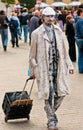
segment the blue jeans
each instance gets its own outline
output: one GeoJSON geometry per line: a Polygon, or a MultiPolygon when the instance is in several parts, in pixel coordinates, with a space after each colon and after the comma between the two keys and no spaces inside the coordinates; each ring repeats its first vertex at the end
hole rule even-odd
{"type": "Polygon", "coordinates": [[[20,26],[17,30],[18,36],[20,36],[21,38],[22,34],[22,26],[20,26]]]}
{"type": "Polygon", "coordinates": [[[18,36],[22,37],[21,36],[21,29],[17,29],[17,32],[18,36]]]}
{"type": "Polygon", "coordinates": [[[78,47],[78,69],[79,73],[83,73],[83,39],[76,39],[76,43],[78,47]]]}
{"type": "Polygon", "coordinates": [[[13,48],[16,42],[16,46],[18,46],[18,36],[16,28],[15,30],[10,30],[11,34],[11,37],[13,48]]]}
{"type": "Polygon", "coordinates": [[[22,25],[22,26],[24,33],[24,42],[27,43],[28,39],[28,25],[22,25]]]}
{"type": "Polygon", "coordinates": [[[8,29],[0,29],[1,38],[2,40],[2,44],[3,46],[7,46],[8,42],[8,29]]]}
{"type": "Polygon", "coordinates": [[[78,48],[81,52],[82,49],[83,52],[83,39],[76,39],[76,43],[78,47],[78,48]]]}

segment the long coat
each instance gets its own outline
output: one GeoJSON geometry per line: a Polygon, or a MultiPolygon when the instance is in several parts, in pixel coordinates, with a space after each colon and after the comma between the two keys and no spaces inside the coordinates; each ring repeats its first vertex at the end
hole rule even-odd
{"type": "MultiPolygon", "coordinates": [[[[34,31],[32,32],[31,43],[31,47],[30,51],[29,60],[30,65],[31,75],[35,75],[36,79],[37,79],[38,89],[38,95],[39,99],[48,99],[49,95],[49,76],[48,78],[49,67],[48,62],[49,64],[48,58],[48,54],[49,46],[50,42],[48,37],[45,31],[45,29],[43,25],[43,23],[41,26],[34,31]]],[[[54,28],[56,37],[57,47],[59,51],[59,55],[58,70],[57,82],[58,86],[58,96],[64,96],[70,93],[69,80],[68,75],[68,71],[69,69],[73,69],[72,63],[67,52],[67,50],[64,37],[63,34],[63,33],[59,27],[55,25],[54,24],[54,28]]]]}

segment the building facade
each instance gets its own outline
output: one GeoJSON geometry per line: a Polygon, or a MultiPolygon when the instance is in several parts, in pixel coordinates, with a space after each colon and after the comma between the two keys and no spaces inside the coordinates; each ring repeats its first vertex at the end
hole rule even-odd
{"type": "Polygon", "coordinates": [[[78,1],[83,2],[83,0],[42,0],[42,2],[44,2],[48,4],[50,4],[56,2],[63,2],[68,4],[73,1],[78,1]]]}

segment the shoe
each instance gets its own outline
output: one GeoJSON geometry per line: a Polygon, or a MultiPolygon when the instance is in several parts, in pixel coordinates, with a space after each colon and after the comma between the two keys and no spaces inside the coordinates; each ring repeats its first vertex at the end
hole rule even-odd
{"type": "Polygon", "coordinates": [[[48,127],[48,130],[57,130],[59,129],[55,126],[52,126],[48,127]]]}
{"type": "Polygon", "coordinates": [[[5,52],[6,50],[7,52],[7,46],[4,45],[3,47],[5,52]]]}
{"type": "Polygon", "coordinates": [[[19,45],[16,45],[16,47],[19,47],[19,45]]]}
{"type": "Polygon", "coordinates": [[[47,125],[49,130],[58,130],[57,126],[56,126],[55,122],[49,122],[51,123],[47,125]]]}
{"type": "Polygon", "coordinates": [[[14,45],[12,45],[12,48],[14,48],[14,45]]]}
{"type": "Polygon", "coordinates": [[[19,36],[19,40],[22,40],[21,36],[20,38],[19,36]]]}
{"type": "Polygon", "coordinates": [[[12,48],[14,48],[15,44],[16,43],[12,43],[12,48]]]}

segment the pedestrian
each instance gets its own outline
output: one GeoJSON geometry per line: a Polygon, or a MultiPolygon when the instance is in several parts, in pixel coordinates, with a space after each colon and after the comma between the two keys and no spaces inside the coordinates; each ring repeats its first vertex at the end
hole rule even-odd
{"type": "Polygon", "coordinates": [[[8,22],[9,22],[4,10],[0,10],[0,32],[2,40],[2,43],[4,51],[7,51],[8,39],[8,22]]]}
{"type": "Polygon", "coordinates": [[[77,20],[75,26],[75,34],[76,42],[78,49],[78,69],[79,73],[83,73],[83,8],[79,8],[77,12],[77,16],[78,14],[77,20]]]}
{"type": "Polygon", "coordinates": [[[28,32],[29,32],[28,28],[29,18],[28,9],[24,7],[22,13],[19,17],[21,26],[21,33],[23,28],[24,36],[24,43],[27,43],[28,41],[28,32]]]}
{"type": "Polygon", "coordinates": [[[11,36],[12,47],[14,48],[15,46],[16,43],[16,47],[19,47],[18,42],[18,31],[17,31],[20,26],[20,23],[16,13],[14,12],[12,12],[12,15],[10,19],[9,25],[11,36]]]}
{"type": "Polygon", "coordinates": [[[40,11],[36,10],[35,10],[34,14],[30,20],[29,27],[29,38],[31,42],[31,34],[35,29],[39,27],[40,24],[39,23],[41,14],[40,11]]]}
{"type": "MultiPolygon", "coordinates": [[[[20,25],[18,29],[17,30],[19,40],[22,40],[22,29],[21,22],[20,25]]],[[[21,11],[20,9],[17,13],[17,18],[18,16],[19,22],[20,22],[21,11]]]]}
{"type": "Polygon", "coordinates": [[[69,55],[72,62],[76,62],[76,52],[75,39],[75,30],[73,24],[73,19],[71,15],[67,15],[66,20],[66,34],[68,42],[69,48],[69,55]]]}
{"type": "Polygon", "coordinates": [[[32,32],[31,37],[31,45],[29,57],[29,61],[31,74],[30,78],[31,77],[36,78],[38,86],[38,95],[39,99],[43,99],[45,102],[45,106],[44,108],[47,115],[47,120],[48,118],[47,125],[48,129],[51,130],[58,130],[57,126],[58,120],[58,119],[55,112],[61,104],[65,96],[69,94],[70,93],[70,89],[68,81],[68,73],[73,74],[73,68],[72,63],[67,52],[66,46],[62,30],[58,26],[53,24],[55,13],[55,11],[50,7],[46,7],[42,12],[43,22],[37,29],[32,32]]]}

